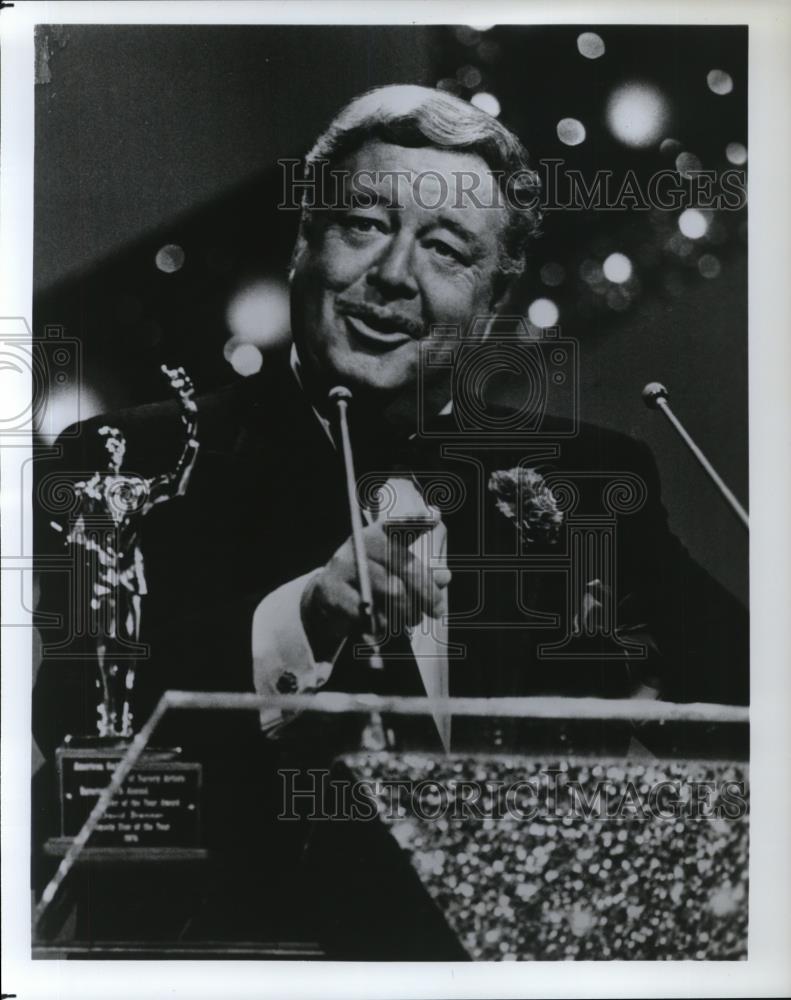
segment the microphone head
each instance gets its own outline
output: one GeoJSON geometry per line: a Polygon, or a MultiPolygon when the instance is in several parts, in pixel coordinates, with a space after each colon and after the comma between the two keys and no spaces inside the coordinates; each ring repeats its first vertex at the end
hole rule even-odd
{"type": "Polygon", "coordinates": [[[332,388],[328,394],[329,401],[336,404],[342,401],[349,402],[352,398],[352,393],[347,387],[340,385],[332,388]]]}
{"type": "Polygon", "coordinates": [[[668,392],[665,386],[657,382],[652,382],[647,384],[642,391],[642,397],[646,405],[650,408],[657,408],[659,401],[668,398],[668,392]]]}

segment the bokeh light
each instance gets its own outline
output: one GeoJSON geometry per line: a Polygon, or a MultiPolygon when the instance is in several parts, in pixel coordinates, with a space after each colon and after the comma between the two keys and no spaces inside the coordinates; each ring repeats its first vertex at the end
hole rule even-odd
{"type": "Polygon", "coordinates": [[[580,265],[580,275],[585,282],[592,287],[595,287],[603,282],[603,275],[602,268],[599,262],[587,257],[580,265]]]}
{"type": "Polygon", "coordinates": [[[558,308],[554,302],[547,298],[538,298],[532,302],[528,309],[528,318],[531,324],[539,328],[547,328],[556,325],[559,317],[559,312],[558,308]]]}
{"type": "Polygon", "coordinates": [[[606,301],[608,307],[618,312],[623,312],[631,305],[631,297],[625,289],[620,284],[607,290],[606,301]]]}
{"type": "Polygon", "coordinates": [[[709,89],[714,93],[721,96],[726,95],[732,92],[734,86],[732,78],[728,73],[720,69],[713,69],[707,75],[706,79],[709,89]]]}
{"type": "Polygon", "coordinates": [[[696,155],[688,152],[682,152],[676,158],[675,164],[677,170],[681,176],[686,177],[699,172],[702,170],[702,162],[696,155]]]}
{"type": "Polygon", "coordinates": [[[480,71],[477,67],[470,65],[461,66],[456,74],[456,78],[460,84],[469,89],[473,89],[479,86],[482,80],[482,75],[480,71]]]}
{"type": "Polygon", "coordinates": [[[577,47],[580,54],[589,59],[596,59],[602,56],[605,52],[605,45],[603,39],[597,34],[593,32],[582,32],[577,39],[577,47]]]}
{"type": "Polygon", "coordinates": [[[666,126],[670,116],[670,111],[668,101],[659,89],[653,85],[641,82],[632,82],[620,86],[613,91],[607,103],[607,122],[614,136],[624,144],[635,147],[646,147],[656,142],[666,126]]]}
{"type": "Polygon", "coordinates": [[[540,268],[540,278],[545,285],[552,287],[556,287],[562,284],[565,279],[565,270],[562,265],[556,262],[548,262],[540,268]]]}
{"type": "Polygon", "coordinates": [[[576,119],[572,118],[563,118],[558,122],[557,129],[557,134],[560,141],[566,145],[571,146],[575,146],[581,144],[586,139],[586,131],[582,123],[576,119]]]}
{"type": "Polygon", "coordinates": [[[478,108],[494,117],[499,116],[501,109],[498,99],[493,95],[487,92],[479,92],[472,96],[471,103],[478,108]]]}
{"type": "Polygon", "coordinates": [[[703,213],[696,209],[690,208],[682,212],[678,220],[678,226],[682,234],[690,239],[698,239],[705,235],[708,228],[708,222],[703,213]]]}
{"type": "Polygon", "coordinates": [[[251,343],[263,348],[269,348],[284,343],[289,336],[290,318],[289,293],[285,283],[271,279],[260,279],[243,285],[231,298],[226,309],[226,323],[234,341],[241,343],[251,343]]]}
{"type": "Polygon", "coordinates": [[[659,148],[662,155],[675,157],[682,151],[682,144],[676,139],[668,137],[661,142],[659,148]]]}
{"type": "Polygon", "coordinates": [[[698,261],[698,269],[701,275],[708,279],[715,278],[721,273],[721,265],[719,259],[712,254],[703,254],[698,261]]]}
{"type": "Polygon", "coordinates": [[[616,252],[609,255],[605,260],[603,264],[603,272],[605,276],[609,281],[617,284],[621,284],[629,280],[632,274],[632,263],[626,255],[616,252]]]}
{"type": "Polygon", "coordinates": [[[261,368],[263,364],[263,357],[260,351],[255,345],[247,343],[237,343],[232,350],[228,359],[234,370],[239,374],[246,377],[257,373],[261,368]]]}
{"type": "Polygon", "coordinates": [[[457,40],[462,44],[469,47],[475,45],[479,39],[479,33],[476,29],[466,25],[459,25],[454,30],[454,34],[457,40]]]}
{"type": "Polygon", "coordinates": [[[436,84],[436,89],[460,96],[462,92],[462,87],[455,78],[442,78],[436,84]]]}
{"type": "Polygon", "coordinates": [[[745,164],[747,160],[747,148],[741,143],[733,142],[726,145],[726,157],[729,162],[734,165],[740,166],[745,164]]]}
{"type": "Polygon", "coordinates": [[[492,64],[498,60],[501,54],[500,48],[497,43],[490,39],[484,39],[476,45],[476,54],[479,60],[492,64]]]}
{"type": "Polygon", "coordinates": [[[671,234],[665,244],[665,248],[679,257],[684,258],[689,257],[693,250],[694,244],[692,240],[688,238],[679,231],[671,234]]]}
{"type": "Polygon", "coordinates": [[[175,273],[181,269],[185,261],[185,253],[182,247],[176,244],[166,244],[159,249],[155,256],[155,264],[158,269],[165,273],[175,273]]]}
{"type": "Polygon", "coordinates": [[[77,386],[71,386],[49,393],[44,406],[34,413],[34,425],[36,432],[48,445],[52,445],[63,430],[78,420],[83,421],[104,412],[107,408],[105,404],[94,390],[84,384],[77,386]]]}

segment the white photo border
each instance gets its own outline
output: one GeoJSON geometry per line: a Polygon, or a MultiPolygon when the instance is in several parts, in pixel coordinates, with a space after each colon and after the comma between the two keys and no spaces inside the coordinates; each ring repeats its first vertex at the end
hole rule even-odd
{"type": "MultiPolygon", "coordinates": [[[[0,318],[20,317],[32,325],[34,24],[38,23],[209,24],[255,23],[422,24],[476,23],[545,24],[747,24],[749,28],[749,290],[752,699],[749,959],[743,962],[624,963],[372,964],[273,962],[140,962],[32,961],[30,955],[30,685],[32,629],[15,627],[2,628],[2,993],[21,998],[166,997],[355,997],[784,996],[791,993],[791,732],[787,719],[791,707],[789,558],[791,554],[788,456],[791,452],[789,270],[790,211],[788,94],[791,90],[791,7],[781,0],[660,2],[645,0],[521,0],[505,2],[335,0],[264,2],[19,3],[0,11],[2,58],[0,177],[0,318]]],[[[31,551],[31,537],[19,537],[20,509],[32,499],[13,491],[21,463],[30,459],[30,448],[2,448],[2,552],[5,568],[31,551]]],[[[32,604],[32,573],[23,573],[23,587],[2,587],[3,622],[19,622],[32,604]]],[[[20,408],[30,389],[21,378],[15,384],[20,408]]]]}

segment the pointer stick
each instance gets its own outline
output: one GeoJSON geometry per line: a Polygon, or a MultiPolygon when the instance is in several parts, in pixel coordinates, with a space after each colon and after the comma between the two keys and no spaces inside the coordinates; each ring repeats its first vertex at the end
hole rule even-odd
{"type": "Polygon", "coordinates": [[[372,648],[368,663],[373,669],[382,670],[384,666],[378,645],[373,638],[376,629],[373,612],[373,601],[368,564],[365,552],[362,518],[357,499],[355,470],[348,425],[348,404],[352,397],[351,391],[341,385],[330,390],[329,398],[337,407],[347,493],[351,519],[352,539],[361,597],[359,609],[361,618],[365,623],[364,642],[372,648]]]}
{"type": "Polygon", "coordinates": [[[655,382],[646,385],[642,392],[643,399],[648,407],[661,410],[716,486],[726,501],[742,522],[749,532],[749,521],[748,514],[699,448],[670,408],[667,401],[668,393],[666,387],[659,383],[655,382]]]}

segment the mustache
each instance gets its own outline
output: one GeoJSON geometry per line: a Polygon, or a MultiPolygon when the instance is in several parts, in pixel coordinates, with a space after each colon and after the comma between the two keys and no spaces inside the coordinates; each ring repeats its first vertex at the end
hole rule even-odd
{"type": "Polygon", "coordinates": [[[422,339],[425,335],[425,327],[423,323],[396,310],[373,303],[352,299],[339,295],[336,299],[336,305],[341,313],[370,322],[374,327],[390,332],[405,332],[414,339],[422,339]]]}

